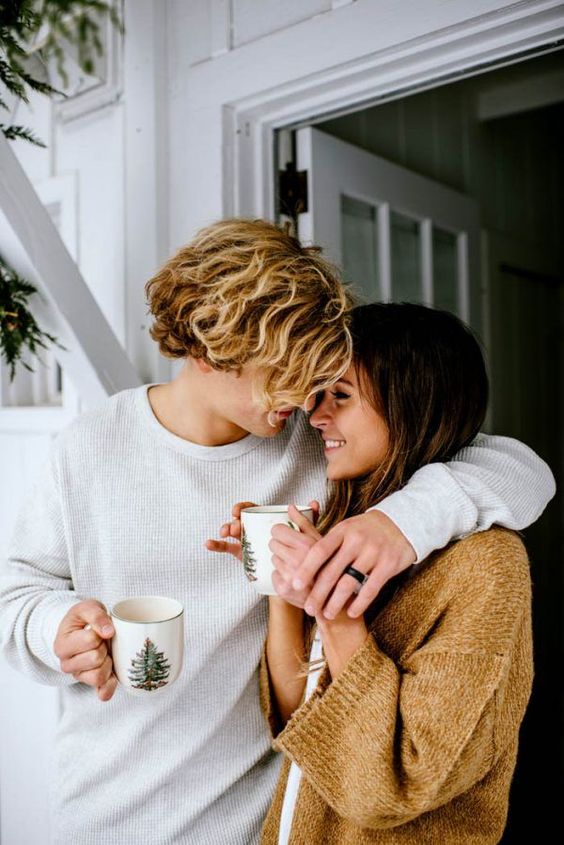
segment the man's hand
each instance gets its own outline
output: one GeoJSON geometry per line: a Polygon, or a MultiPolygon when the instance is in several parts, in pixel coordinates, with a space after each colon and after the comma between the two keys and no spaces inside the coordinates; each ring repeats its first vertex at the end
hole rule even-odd
{"type": "Polygon", "coordinates": [[[238,502],[233,506],[232,511],[233,521],[223,524],[220,529],[220,536],[225,539],[219,540],[210,539],[206,541],[206,548],[211,551],[231,554],[239,560],[242,560],[241,537],[241,523],[240,519],[241,511],[245,508],[257,506],[251,502],[238,502]]]}
{"type": "MultiPolygon", "coordinates": [[[[233,518],[231,522],[223,524],[220,529],[220,536],[223,540],[218,540],[210,539],[206,541],[206,548],[211,551],[231,554],[239,560],[242,560],[241,540],[241,511],[246,508],[257,507],[257,505],[251,502],[237,502],[232,509],[232,514],[233,518]]],[[[319,514],[319,502],[313,501],[308,504],[312,509],[314,513],[314,520],[316,520],[319,514]]],[[[311,528],[311,523],[294,508],[294,512],[298,515],[294,521],[298,524],[303,518],[311,528]]]]}
{"type": "Polygon", "coordinates": [[[94,687],[101,701],[108,701],[113,696],[118,682],[113,670],[113,664],[108,647],[108,642],[115,633],[112,621],[102,603],[93,600],[78,603],[70,609],[61,622],[54,643],[54,651],[60,662],[62,671],[72,675],[77,681],[94,687]]]}
{"type": "Polygon", "coordinates": [[[347,519],[337,525],[312,547],[294,575],[292,583],[293,590],[300,591],[314,583],[304,607],[308,615],[317,616],[323,611],[325,618],[334,619],[358,588],[358,581],[350,575],[343,574],[346,567],[350,565],[369,577],[356,598],[347,609],[348,615],[353,618],[359,617],[373,601],[384,584],[392,577],[406,569],[416,561],[416,554],[412,546],[395,524],[383,512],[372,510],[364,514],[347,519]]]}

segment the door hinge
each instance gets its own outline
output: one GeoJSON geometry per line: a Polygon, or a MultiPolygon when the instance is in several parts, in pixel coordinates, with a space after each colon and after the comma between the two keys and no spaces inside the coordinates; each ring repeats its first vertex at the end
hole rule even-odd
{"type": "Polygon", "coordinates": [[[308,197],[307,170],[297,171],[294,162],[288,162],[284,170],[279,171],[279,190],[278,194],[279,198],[279,213],[289,217],[293,220],[296,221],[299,214],[304,213],[308,211],[308,197]]]}

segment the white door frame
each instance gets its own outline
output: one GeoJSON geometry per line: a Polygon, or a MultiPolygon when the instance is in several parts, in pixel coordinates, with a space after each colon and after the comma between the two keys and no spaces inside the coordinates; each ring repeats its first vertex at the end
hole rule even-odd
{"type": "Polygon", "coordinates": [[[471,19],[319,72],[225,104],[223,108],[223,216],[254,216],[275,219],[274,173],[275,165],[275,133],[277,129],[311,124],[335,115],[381,103],[482,72],[488,67],[508,65],[539,53],[557,49],[564,38],[564,6],[559,0],[527,0],[471,19]]]}

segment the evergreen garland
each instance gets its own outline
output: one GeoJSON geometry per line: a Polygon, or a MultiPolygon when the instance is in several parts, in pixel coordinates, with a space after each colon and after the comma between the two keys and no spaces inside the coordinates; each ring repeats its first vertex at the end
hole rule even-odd
{"type": "Polygon", "coordinates": [[[33,355],[37,355],[40,349],[46,349],[49,342],[63,348],[54,336],[41,330],[27,306],[28,297],[38,292],[36,288],[13,271],[0,257],[0,353],[10,368],[10,380],[14,379],[16,368],[16,362],[20,361],[27,370],[32,371],[32,367],[21,358],[25,347],[33,355]]]}

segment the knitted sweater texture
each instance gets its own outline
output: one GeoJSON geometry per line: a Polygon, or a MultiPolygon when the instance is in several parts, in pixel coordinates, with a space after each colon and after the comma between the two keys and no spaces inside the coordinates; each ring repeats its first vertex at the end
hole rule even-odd
{"type": "MultiPolygon", "coordinates": [[[[369,636],[334,682],[326,667],[312,696],[297,710],[273,743],[286,757],[273,803],[263,830],[262,845],[276,845],[285,786],[292,759],[302,772],[289,845],[383,845],[405,843],[421,845],[483,845],[499,842],[506,822],[510,784],[516,761],[519,728],[531,693],[533,674],[530,573],[525,549],[516,534],[497,528],[455,543],[423,564],[412,578],[401,583],[374,619],[369,636]]],[[[277,731],[264,652],[261,668],[261,701],[273,734],[277,731]]]]}

